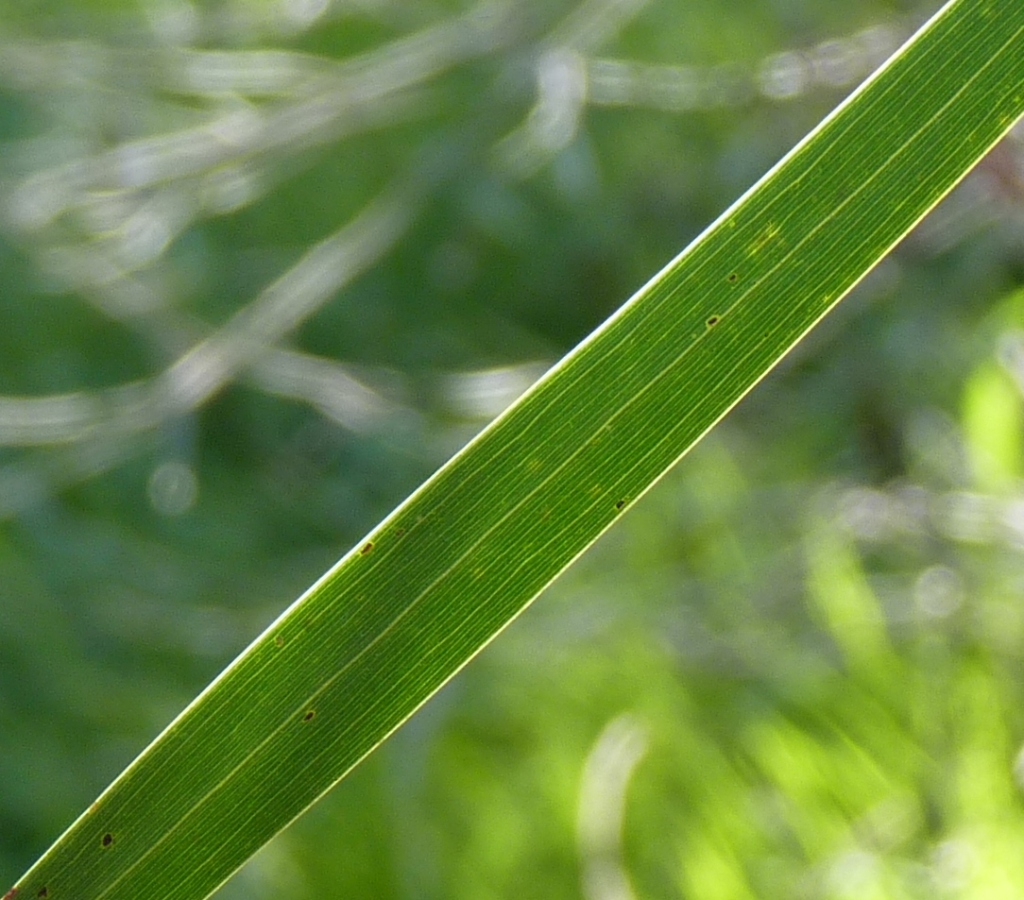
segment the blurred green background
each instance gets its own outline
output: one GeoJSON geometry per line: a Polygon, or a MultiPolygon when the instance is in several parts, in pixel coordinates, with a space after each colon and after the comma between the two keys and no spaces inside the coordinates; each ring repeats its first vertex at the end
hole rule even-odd
{"type": "MultiPolygon", "coordinates": [[[[0,887],[11,883],[174,715],[294,598],[450,454],[713,220],[927,17],[937,5],[893,0],[604,0],[459,3],[427,0],[28,1],[0,1],[0,887]]],[[[228,898],[904,898],[1024,896],[1024,413],[1024,136],[1018,128],[744,403],[599,544],[387,744],[220,890],[228,898]]]]}

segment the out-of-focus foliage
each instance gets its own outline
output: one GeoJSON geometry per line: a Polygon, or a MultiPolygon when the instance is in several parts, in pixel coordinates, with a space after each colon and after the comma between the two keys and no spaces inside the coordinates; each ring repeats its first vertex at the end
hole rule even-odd
{"type": "MultiPolygon", "coordinates": [[[[0,884],[12,881],[180,708],[297,593],[538,372],[584,334],[787,149],[930,10],[890,3],[588,1],[572,3],[239,2],[215,4],[3,4],[0,30],[0,884]]],[[[1022,890],[1024,586],[1020,385],[1024,380],[1024,188],[1021,138],[1011,136],[799,352],[557,586],[372,759],[223,888],[223,897],[855,897],[1018,896],[1022,890]]]]}

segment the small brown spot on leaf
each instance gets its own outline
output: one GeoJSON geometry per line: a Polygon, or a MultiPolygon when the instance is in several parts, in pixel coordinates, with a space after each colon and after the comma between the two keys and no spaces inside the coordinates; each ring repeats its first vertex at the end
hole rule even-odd
{"type": "Polygon", "coordinates": [[[361,555],[366,555],[370,553],[374,548],[373,542],[367,542],[361,547],[360,552],[361,555]]]}
{"type": "Polygon", "coordinates": [[[285,638],[279,634],[275,636],[274,641],[275,646],[279,648],[283,647],[285,644],[285,638]]]}
{"type": "Polygon", "coordinates": [[[396,537],[402,537],[405,533],[405,529],[400,527],[395,529],[394,533],[396,537]]]}
{"type": "Polygon", "coordinates": [[[617,510],[621,510],[626,504],[626,499],[621,499],[616,502],[615,507],[617,510]]]}
{"type": "Polygon", "coordinates": [[[48,898],[48,891],[46,886],[42,886],[37,894],[37,897],[42,898],[48,898]]]}
{"type": "Polygon", "coordinates": [[[13,888],[4,895],[3,900],[15,900],[18,893],[18,888],[13,888]]]}
{"type": "Polygon", "coordinates": [[[713,315],[707,319],[706,323],[708,327],[714,327],[719,321],[719,316],[713,315]]]}
{"type": "Polygon", "coordinates": [[[728,276],[727,280],[731,283],[735,283],[738,279],[738,274],[736,273],[732,273],[728,276]]]}
{"type": "Polygon", "coordinates": [[[106,848],[112,845],[114,841],[113,834],[109,833],[104,834],[101,841],[102,846],[106,848]]]}
{"type": "Polygon", "coordinates": [[[306,712],[303,717],[303,722],[309,722],[314,718],[316,714],[315,710],[310,709],[306,712]]]}

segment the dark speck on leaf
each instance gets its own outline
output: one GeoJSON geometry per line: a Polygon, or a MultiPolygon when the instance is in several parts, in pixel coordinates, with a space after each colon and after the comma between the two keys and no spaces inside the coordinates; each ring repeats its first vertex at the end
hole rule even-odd
{"type": "Polygon", "coordinates": [[[621,499],[616,502],[615,507],[617,510],[621,510],[625,506],[626,502],[624,499],[621,499]]]}
{"type": "Polygon", "coordinates": [[[308,722],[312,720],[316,715],[315,710],[308,710],[303,717],[303,722],[308,722]]]}
{"type": "Polygon", "coordinates": [[[46,886],[42,886],[37,894],[37,897],[42,898],[48,898],[48,891],[46,886]]]}
{"type": "Polygon", "coordinates": [[[113,835],[111,833],[107,833],[103,835],[101,842],[103,847],[108,847],[112,845],[114,841],[113,835]]]}
{"type": "Polygon", "coordinates": [[[366,542],[360,550],[361,555],[366,555],[370,553],[374,548],[374,544],[371,542],[366,542]]]}
{"type": "Polygon", "coordinates": [[[402,537],[405,533],[405,529],[403,528],[396,528],[394,533],[396,537],[402,537]]]}
{"type": "Polygon", "coordinates": [[[708,327],[712,327],[716,325],[719,321],[719,316],[715,315],[709,317],[706,323],[708,327]]]}
{"type": "Polygon", "coordinates": [[[728,276],[727,280],[731,283],[735,283],[738,279],[738,274],[736,273],[732,273],[728,276]]]}

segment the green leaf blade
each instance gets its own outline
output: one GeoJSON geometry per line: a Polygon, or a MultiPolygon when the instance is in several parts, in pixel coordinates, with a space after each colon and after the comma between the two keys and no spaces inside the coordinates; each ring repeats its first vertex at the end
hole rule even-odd
{"type": "Polygon", "coordinates": [[[76,900],[141,898],[203,898],[379,744],[488,642],[759,381],[989,149],[1024,112],[1024,8],[1018,0],[954,0],[880,72],[612,318],[425,485],[296,603],[178,718],[18,883],[23,896],[76,900]]]}

